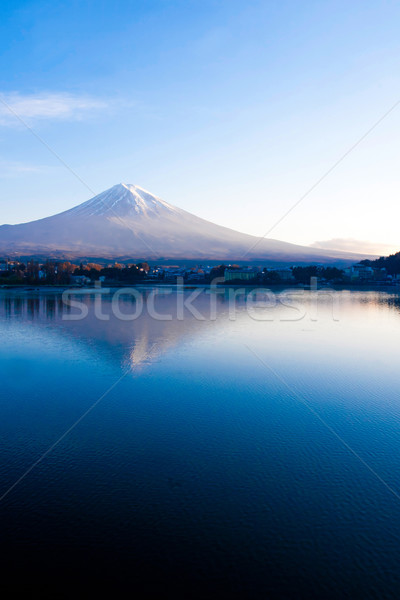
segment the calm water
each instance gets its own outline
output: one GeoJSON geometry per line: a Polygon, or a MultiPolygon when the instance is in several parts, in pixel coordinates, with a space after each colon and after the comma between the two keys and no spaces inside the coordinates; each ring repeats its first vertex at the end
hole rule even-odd
{"type": "Polygon", "coordinates": [[[69,597],[78,597],[76,590],[110,586],[116,593],[124,587],[141,598],[165,596],[173,588],[177,597],[306,598],[397,598],[400,594],[400,375],[399,368],[400,300],[395,294],[339,292],[316,300],[310,292],[289,299],[277,293],[249,310],[245,297],[238,295],[234,315],[227,292],[216,297],[202,291],[192,303],[192,311],[181,306],[193,291],[154,294],[144,289],[140,299],[122,295],[117,306],[123,316],[142,311],[136,320],[118,320],[109,296],[102,296],[101,319],[95,316],[95,295],[77,297],[87,308],[87,317],[70,321],[82,311],[64,305],[59,294],[3,291],[0,297],[1,363],[0,439],[1,443],[0,495],[5,493],[89,408],[94,407],[1,501],[4,582],[8,578],[27,591],[37,585],[59,597],[66,589],[69,597]],[[155,309],[163,320],[149,316],[155,309]]]}

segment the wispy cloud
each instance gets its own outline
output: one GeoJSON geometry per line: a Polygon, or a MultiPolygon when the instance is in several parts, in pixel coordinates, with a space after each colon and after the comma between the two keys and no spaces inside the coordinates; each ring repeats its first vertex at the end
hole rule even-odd
{"type": "Polygon", "coordinates": [[[317,241],[310,245],[313,247],[323,249],[338,250],[361,253],[363,254],[382,255],[388,255],[399,250],[400,249],[393,244],[379,243],[369,241],[359,240],[352,238],[333,238],[329,240],[317,241]]]}
{"type": "Polygon", "coordinates": [[[109,103],[103,99],[99,99],[84,95],[77,95],[65,93],[48,93],[32,94],[24,95],[16,92],[5,94],[0,93],[0,125],[7,126],[12,126],[18,124],[18,119],[16,115],[21,119],[31,122],[37,120],[80,120],[92,115],[94,111],[106,110],[109,106],[109,103]]]}
{"type": "Polygon", "coordinates": [[[22,175],[33,174],[39,174],[45,172],[49,167],[24,163],[23,162],[3,160],[0,159],[0,178],[8,178],[17,177],[22,175]]]}

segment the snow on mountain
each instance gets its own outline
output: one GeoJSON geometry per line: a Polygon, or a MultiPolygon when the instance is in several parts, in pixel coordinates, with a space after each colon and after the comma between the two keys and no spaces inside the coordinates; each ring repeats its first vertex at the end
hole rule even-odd
{"type": "Polygon", "coordinates": [[[12,255],[37,255],[75,257],[102,257],[109,258],[124,257],[154,259],[169,258],[191,259],[240,260],[245,256],[246,260],[300,261],[307,260],[330,262],[340,259],[356,260],[359,255],[300,246],[272,239],[261,239],[214,224],[168,203],[137,186],[121,183],[103,192],[91,199],[71,209],[53,216],[23,224],[0,226],[0,253],[12,255]]]}
{"type": "Polygon", "coordinates": [[[126,217],[138,215],[148,216],[152,214],[160,215],[160,210],[165,209],[173,212],[178,210],[161,199],[151,194],[142,188],[129,184],[125,184],[121,183],[111,188],[67,212],[71,214],[91,217],[104,215],[126,217]]]}

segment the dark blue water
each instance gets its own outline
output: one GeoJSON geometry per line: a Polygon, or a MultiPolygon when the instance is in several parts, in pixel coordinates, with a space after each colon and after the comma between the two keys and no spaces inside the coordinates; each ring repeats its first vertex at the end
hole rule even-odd
{"type": "MultiPolygon", "coordinates": [[[[2,292],[0,299],[1,453],[0,483],[3,557],[3,580],[26,592],[37,589],[54,597],[78,597],[106,589],[116,596],[163,597],[173,590],[175,597],[306,598],[397,598],[400,594],[400,377],[399,366],[400,302],[396,294],[339,292],[316,300],[307,292],[288,299],[278,294],[250,308],[239,294],[233,311],[227,294],[219,294],[210,313],[210,295],[203,292],[182,312],[182,303],[193,291],[157,294],[143,289],[141,314],[134,321],[116,318],[110,296],[103,296],[100,320],[95,314],[95,295],[80,296],[89,313],[81,320],[65,320],[81,311],[66,307],[57,293],[2,292]],[[149,316],[149,305],[157,310],[162,320],[149,316]]],[[[133,314],[140,301],[124,295],[117,305],[123,315],[133,314]]]]}

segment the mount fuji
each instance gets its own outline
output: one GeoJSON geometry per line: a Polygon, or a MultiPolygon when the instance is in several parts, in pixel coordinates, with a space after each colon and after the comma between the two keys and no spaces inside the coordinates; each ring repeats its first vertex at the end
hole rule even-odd
{"type": "Polygon", "coordinates": [[[324,250],[296,245],[272,239],[261,239],[214,224],[168,203],[137,186],[121,183],[69,210],[43,219],[21,224],[0,226],[0,254],[73,258],[86,257],[150,259],[241,260],[262,260],[286,262],[316,261],[323,262],[333,262],[361,259],[360,255],[331,250],[324,250]]]}

